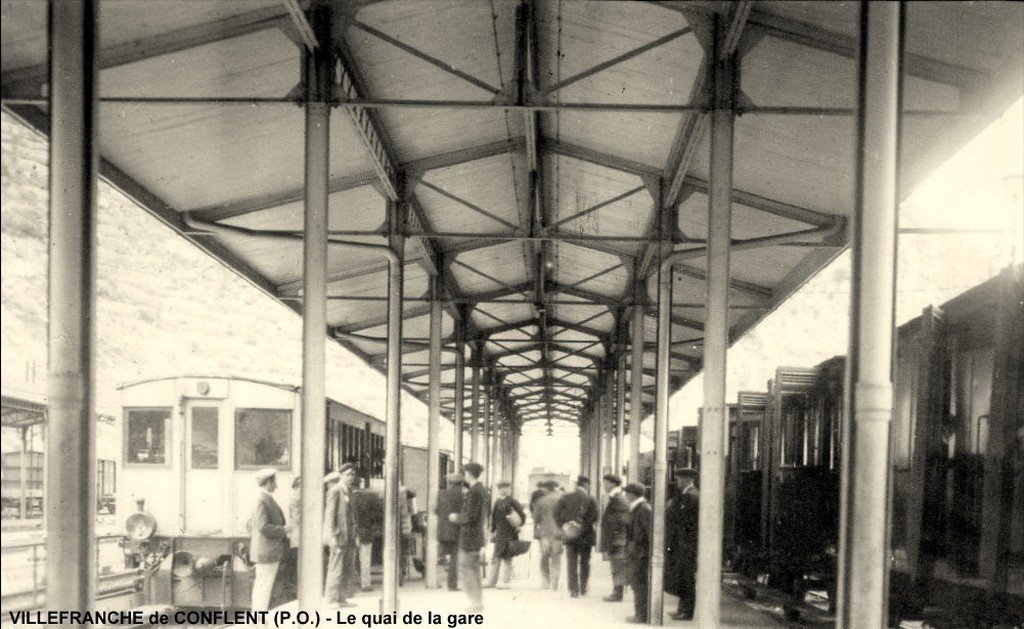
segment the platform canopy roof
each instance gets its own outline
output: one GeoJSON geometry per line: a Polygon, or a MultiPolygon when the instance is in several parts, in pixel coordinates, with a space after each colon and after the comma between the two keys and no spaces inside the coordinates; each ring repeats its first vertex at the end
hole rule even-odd
{"type": "MultiPolygon", "coordinates": [[[[404,376],[406,389],[426,398],[427,380],[427,339],[430,278],[440,276],[445,300],[444,337],[452,349],[458,329],[479,346],[500,416],[513,421],[575,422],[590,409],[617,354],[628,346],[631,305],[643,305],[646,344],[655,342],[655,268],[663,249],[694,249],[674,269],[672,384],[678,388],[701,369],[709,167],[710,54],[717,22],[722,54],[738,57],[730,305],[730,338],[739,338],[845,247],[854,204],[857,2],[627,2],[572,0],[337,1],[331,4],[338,85],[330,132],[330,228],[335,237],[383,243],[392,227],[406,235],[404,376]],[[389,225],[389,203],[404,220],[389,225]]],[[[301,313],[302,242],[270,241],[242,233],[215,235],[196,225],[214,223],[252,230],[302,230],[304,125],[300,67],[309,39],[308,2],[273,0],[101,0],[99,10],[102,177],[174,229],[270,295],[301,313]]],[[[992,2],[920,2],[907,5],[900,185],[902,195],[1024,92],[1024,4],[992,2]]],[[[376,368],[383,368],[387,273],[385,262],[370,252],[338,248],[329,254],[329,333],[376,368]]],[[[46,133],[47,3],[36,0],[2,0],[2,85],[4,109],[46,133]]],[[[627,398],[626,406],[653,404],[654,351],[644,353],[644,399],[627,398]]],[[[445,410],[452,411],[454,355],[444,353],[445,410]]]]}

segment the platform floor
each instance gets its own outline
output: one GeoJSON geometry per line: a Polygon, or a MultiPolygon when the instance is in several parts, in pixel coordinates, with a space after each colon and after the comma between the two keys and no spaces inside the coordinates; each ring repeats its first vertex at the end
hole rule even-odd
{"type": "MultiPolygon", "coordinates": [[[[571,599],[564,583],[564,564],[562,575],[562,590],[557,592],[541,588],[537,559],[532,552],[515,560],[511,589],[484,589],[484,627],[493,628],[537,629],[581,627],[588,629],[634,626],[626,621],[633,615],[632,592],[627,588],[624,601],[616,603],[605,602],[601,598],[612,591],[610,567],[596,553],[592,560],[592,571],[588,596],[571,599]]],[[[441,627],[448,627],[448,614],[463,614],[470,604],[463,592],[451,592],[443,588],[426,588],[423,580],[410,580],[399,589],[400,615],[410,611],[425,616],[428,611],[442,615],[441,627]]],[[[735,628],[812,627],[817,623],[793,623],[785,621],[776,607],[763,601],[751,601],[732,594],[727,589],[722,594],[722,626],[735,628]]],[[[355,605],[342,611],[360,617],[364,614],[379,614],[380,594],[379,589],[361,594],[350,600],[355,605]]],[[[675,627],[692,627],[697,623],[672,620],[670,614],[676,610],[677,598],[666,594],[664,625],[675,627]]]]}

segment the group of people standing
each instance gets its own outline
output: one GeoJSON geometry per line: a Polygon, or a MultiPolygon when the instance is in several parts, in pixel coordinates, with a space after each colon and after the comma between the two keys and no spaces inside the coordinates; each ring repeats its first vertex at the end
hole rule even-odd
{"type": "MultiPolygon", "coordinates": [[[[324,585],[323,602],[330,606],[349,607],[348,599],[360,590],[369,592],[373,589],[370,570],[374,540],[381,536],[383,524],[383,502],[372,492],[354,492],[356,469],[354,464],[347,463],[324,476],[323,551],[324,585]]],[[[252,590],[252,609],[268,610],[273,600],[281,602],[293,599],[297,582],[299,530],[304,515],[300,499],[301,478],[294,479],[287,518],[273,495],[277,488],[277,470],[269,468],[256,472],[255,477],[260,493],[250,521],[250,545],[249,556],[254,565],[254,578],[252,590]]]]}
{"type": "MultiPolygon", "coordinates": [[[[565,492],[553,481],[541,482],[529,502],[538,544],[542,587],[558,591],[562,553],[566,556],[567,585],[571,598],[588,595],[591,553],[595,546],[611,567],[613,588],[603,601],[622,602],[627,585],[633,590],[634,616],[628,619],[639,624],[648,622],[648,574],[651,556],[652,512],[643,484],[627,483],[612,473],[602,479],[607,500],[602,511],[590,491],[590,479],[579,476],[572,491],[565,492]]],[[[508,588],[511,581],[512,559],[524,550],[518,536],[527,516],[523,507],[512,495],[510,482],[497,482],[498,498],[493,502],[482,481],[484,467],[475,461],[465,464],[462,474],[452,474],[437,501],[439,555],[448,558],[447,589],[464,589],[470,600],[470,613],[483,611],[482,588],[487,587],[508,588]],[[481,556],[489,529],[494,546],[489,584],[483,585],[481,556]]],[[[326,549],[324,603],[341,607],[351,606],[347,599],[360,589],[371,590],[369,573],[371,544],[379,529],[364,516],[374,509],[363,507],[363,518],[352,490],[356,470],[350,463],[325,477],[324,544],[326,549]],[[357,553],[359,558],[361,583],[355,583],[357,553]]],[[[303,511],[296,497],[290,502],[288,520],[274,498],[276,471],[270,468],[256,473],[260,494],[251,521],[250,557],[256,566],[251,602],[254,610],[267,610],[280,565],[286,575],[296,571],[298,530],[303,511]]],[[[689,619],[693,617],[699,501],[696,471],[685,469],[676,471],[676,493],[667,508],[665,591],[680,597],[675,619],[689,619]]]]}

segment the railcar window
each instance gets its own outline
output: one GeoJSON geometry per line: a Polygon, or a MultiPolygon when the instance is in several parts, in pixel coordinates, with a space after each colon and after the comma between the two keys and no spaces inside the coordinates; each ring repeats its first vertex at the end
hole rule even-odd
{"type": "Polygon", "coordinates": [[[806,411],[803,396],[788,395],[783,397],[781,406],[782,426],[781,461],[782,465],[801,466],[805,464],[805,454],[807,446],[806,439],[806,411]]]}
{"type": "Polygon", "coordinates": [[[273,409],[238,409],[236,412],[235,443],[237,469],[248,469],[264,467],[275,467],[283,469],[290,467],[292,415],[291,410],[273,409]]]}
{"type": "Polygon", "coordinates": [[[908,469],[913,453],[913,440],[918,404],[918,352],[901,348],[897,355],[897,367],[895,375],[894,412],[892,431],[892,458],[895,469],[908,469]]]}
{"type": "Polygon", "coordinates": [[[191,409],[191,464],[193,469],[214,469],[218,468],[219,436],[219,410],[214,407],[196,407],[191,409]]]}
{"type": "Polygon", "coordinates": [[[171,408],[155,408],[151,409],[128,409],[126,413],[127,421],[126,429],[127,433],[126,445],[127,443],[126,462],[132,464],[166,464],[168,456],[167,451],[168,443],[166,438],[171,414],[171,408]]]}

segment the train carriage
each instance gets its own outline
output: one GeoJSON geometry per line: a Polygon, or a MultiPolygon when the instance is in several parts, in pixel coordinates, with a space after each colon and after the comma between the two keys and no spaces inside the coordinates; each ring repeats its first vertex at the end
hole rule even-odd
{"type": "MultiPolygon", "coordinates": [[[[1013,618],[1013,610],[1024,609],[1024,419],[1022,346],[1024,325],[1021,268],[1015,266],[898,328],[894,370],[894,407],[891,434],[891,618],[953,616],[981,626],[1013,618]]],[[[742,567],[749,576],[768,572],[770,582],[799,599],[806,578],[820,578],[830,592],[834,588],[839,512],[839,472],[842,450],[845,358],[840,355],[809,369],[779,368],[769,386],[759,445],[763,470],[741,471],[753,461],[740,445],[739,426],[733,421],[733,461],[726,481],[735,496],[749,496],[751,474],[761,480],[760,543],[753,549],[743,546],[744,536],[734,531],[726,549],[749,560],[742,567]]]]}
{"type": "MultiPolygon", "coordinates": [[[[256,471],[269,467],[278,469],[277,501],[287,510],[291,484],[300,472],[301,390],[297,387],[243,378],[186,376],[149,380],[122,386],[124,461],[119,486],[122,503],[139,509],[128,519],[127,562],[142,571],[144,582],[139,603],[158,603],[186,607],[246,608],[250,602],[251,574],[247,554],[250,515],[257,496],[256,471]]],[[[326,405],[325,472],[347,462],[356,463],[360,486],[373,487],[372,479],[382,477],[384,424],[379,420],[328,398],[326,405]]]]}

